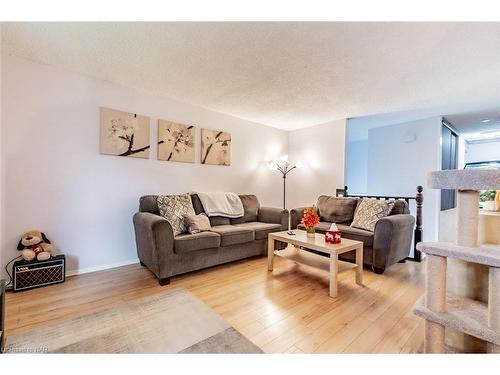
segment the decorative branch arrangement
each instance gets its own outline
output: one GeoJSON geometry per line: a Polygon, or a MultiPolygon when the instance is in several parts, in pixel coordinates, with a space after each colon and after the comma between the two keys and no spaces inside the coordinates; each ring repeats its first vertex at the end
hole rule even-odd
{"type": "Polygon", "coordinates": [[[202,147],[201,145],[202,154],[201,163],[204,164],[220,165],[229,166],[230,164],[231,137],[230,133],[208,129],[202,129],[202,147]]]}

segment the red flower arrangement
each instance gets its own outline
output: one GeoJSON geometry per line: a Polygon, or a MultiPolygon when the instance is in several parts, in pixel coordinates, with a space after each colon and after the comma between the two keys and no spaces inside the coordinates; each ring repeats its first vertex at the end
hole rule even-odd
{"type": "Polygon", "coordinates": [[[312,206],[314,207],[307,208],[304,210],[304,214],[302,219],[301,222],[305,227],[307,232],[310,233],[314,233],[315,229],[314,228],[319,222],[320,219],[318,214],[318,210],[316,206],[312,206]]]}

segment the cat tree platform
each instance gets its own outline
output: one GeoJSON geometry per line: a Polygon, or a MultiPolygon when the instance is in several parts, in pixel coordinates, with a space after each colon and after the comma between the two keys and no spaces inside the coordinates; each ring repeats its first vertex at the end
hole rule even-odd
{"type": "Polygon", "coordinates": [[[439,313],[435,312],[425,307],[425,295],[419,299],[414,307],[414,314],[427,320],[438,324],[445,327],[452,328],[456,330],[467,334],[488,342],[500,345],[500,335],[488,326],[488,305],[471,299],[456,297],[448,295],[446,299],[446,311],[439,313]]]}
{"type": "Polygon", "coordinates": [[[457,244],[438,242],[422,242],[417,245],[417,249],[426,254],[426,293],[414,306],[414,313],[426,320],[425,329],[425,345],[424,349],[426,353],[446,353],[445,328],[450,328],[486,342],[488,353],[500,353],[500,245],[488,244],[478,245],[479,205],[478,207],[479,190],[496,189],[500,188],[500,170],[448,170],[428,173],[428,185],[433,189],[457,189],[457,244]],[[487,303],[471,298],[447,294],[447,268],[448,258],[462,261],[465,265],[476,264],[484,266],[488,273],[488,299],[487,303]]]}
{"type": "Polygon", "coordinates": [[[483,245],[476,247],[462,246],[444,242],[435,242],[429,243],[423,242],[416,245],[418,249],[430,255],[459,259],[467,262],[485,265],[487,266],[500,268],[500,245],[490,244],[483,245]]]}
{"type": "Polygon", "coordinates": [[[483,190],[500,188],[500,170],[481,170],[465,169],[463,170],[447,170],[430,172],[428,175],[427,183],[430,188],[437,189],[448,189],[471,190],[483,190]]]}

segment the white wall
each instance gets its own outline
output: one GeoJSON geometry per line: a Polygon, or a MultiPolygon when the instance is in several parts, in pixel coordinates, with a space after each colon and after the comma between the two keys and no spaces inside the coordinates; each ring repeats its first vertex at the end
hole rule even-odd
{"type": "Polygon", "coordinates": [[[335,188],[342,188],[344,184],[345,150],[346,120],[342,119],[324,124],[289,132],[289,157],[292,162],[300,161],[304,164],[303,168],[291,172],[287,181],[289,194],[287,196],[287,208],[307,206],[316,203],[317,197],[322,194],[335,195],[335,188]]]}
{"type": "Polygon", "coordinates": [[[367,194],[368,160],[368,140],[360,140],[358,141],[348,141],[347,146],[346,176],[346,184],[348,187],[348,192],[355,194],[367,194]]]}
{"type": "Polygon", "coordinates": [[[458,150],[457,165],[457,169],[463,169],[465,165],[466,161],[466,154],[468,145],[463,136],[459,135],[458,140],[458,150]]]}
{"type": "Polygon", "coordinates": [[[500,160],[500,141],[494,141],[496,142],[472,143],[468,144],[465,156],[466,162],[476,162],[487,161],[500,160]]]}
{"type": "Polygon", "coordinates": [[[131,215],[137,210],[139,196],[144,194],[220,190],[257,194],[263,205],[281,206],[281,178],[268,169],[266,161],[286,152],[288,139],[287,132],[174,101],[155,97],[113,84],[9,56],[2,56],[3,81],[2,120],[4,125],[2,160],[5,160],[5,213],[4,236],[0,244],[4,262],[17,255],[15,247],[21,233],[32,228],[42,229],[61,251],[68,255],[68,269],[82,271],[135,261],[136,253],[131,215]],[[156,160],[156,147],[152,147],[150,160],[103,155],[99,154],[99,106],[115,108],[151,116],[152,146],[157,135],[157,121],[158,117],[197,126],[197,163],[191,164],[160,161],[156,160]],[[199,161],[200,127],[223,129],[232,133],[232,165],[228,167],[201,165],[199,161]]]}
{"type": "Polygon", "coordinates": [[[439,213],[440,207],[440,191],[429,189],[426,185],[428,171],[441,170],[441,134],[442,120],[440,116],[432,118],[370,129],[368,136],[368,172],[367,186],[369,194],[380,195],[389,195],[412,196],[416,195],[416,186],[421,184],[424,188],[424,203],[423,220],[424,240],[429,241],[437,240],[438,236],[439,213]]]}
{"type": "MultiPolygon", "coordinates": [[[[4,223],[3,219],[4,211],[3,200],[4,188],[3,190],[4,178],[3,173],[4,169],[3,167],[4,159],[2,156],[2,142],[3,126],[2,117],[3,119],[2,110],[3,107],[2,96],[3,87],[2,82],[2,76],[3,70],[2,59],[0,58],[0,245],[3,244],[3,235],[4,223]]],[[[0,249],[0,279],[6,278],[4,267],[3,254],[2,249],[0,249]]],[[[2,51],[2,23],[0,23],[0,57],[2,51]]]]}

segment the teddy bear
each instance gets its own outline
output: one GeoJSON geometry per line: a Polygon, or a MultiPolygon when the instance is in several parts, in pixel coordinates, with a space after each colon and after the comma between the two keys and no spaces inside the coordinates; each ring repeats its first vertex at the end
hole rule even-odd
{"type": "Polygon", "coordinates": [[[39,261],[47,260],[51,258],[55,253],[55,249],[54,247],[44,233],[38,230],[32,230],[23,234],[21,239],[17,247],[17,250],[22,251],[21,255],[23,259],[27,261],[31,261],[36,258],[39,261]]]}

